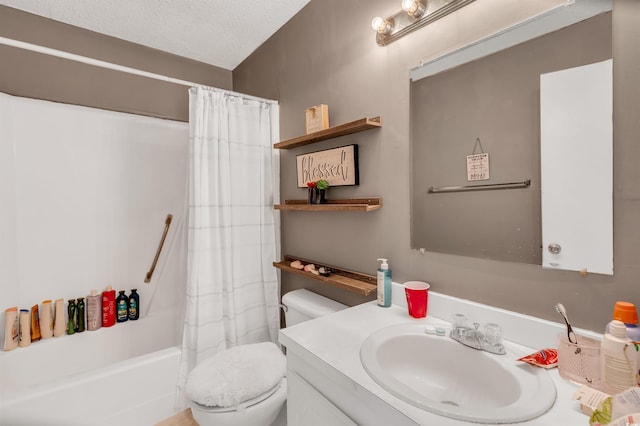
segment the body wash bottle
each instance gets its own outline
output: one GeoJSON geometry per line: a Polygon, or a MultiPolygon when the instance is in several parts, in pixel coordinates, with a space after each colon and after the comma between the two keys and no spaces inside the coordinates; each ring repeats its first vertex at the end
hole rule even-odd
{"type": "Polygon", "coordinates": [[[391,304],[391,279],[392,273],[388,266],[387,259],[381,258],[377,260],[382,262],[377,272],[377,302],[378,306],[385,307],[389,307],[391,304]]]}

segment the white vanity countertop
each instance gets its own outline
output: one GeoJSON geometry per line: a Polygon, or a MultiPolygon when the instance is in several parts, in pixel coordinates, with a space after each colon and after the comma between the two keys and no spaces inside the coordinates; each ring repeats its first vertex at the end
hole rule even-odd
{"type": "MultiPolygon", "coordinates": [[[[438,318],[449,318],[452,313],[464,313],[474,322],[496,322],[503,326],[505,339],[523,345],[523,354],[528,354],[544,348],[556,347],[555,342],[558,333],[564,330],[561,324],[547,321],[431,292],[429,298],[428,318],[414,319],[407,314],[402,285],[394,283],[393,300],[403,306],[393,305],[388,308],[379,307],[375,302],[366,303],[323,317],[280,330],[280,341],[288,350],[300,354],[311,353],[324,362],[313,366],[319,369],[335,369],[349,380],[360,386],[415,422],[421,425],[468,425],[472,423],[446,418],[418,408],[392,395],[376,383],[367,373],[361,363],[359,355],[361,345],[370,334],[382,328],[404,323],[431,325],[448,324],[438,318]]],[[[557,426],[588,425],[588,417],[580,411],[578,403],[572,400],[572,395],[578,386],[562,379],[555,368],[548,371],[556,386],[557,398],[552,408],[542,416],[526,422],[516,423],[523,426],[557,426]]],[[[597,334],[576,330],[580,333],[597,337],[597,334]]]]}

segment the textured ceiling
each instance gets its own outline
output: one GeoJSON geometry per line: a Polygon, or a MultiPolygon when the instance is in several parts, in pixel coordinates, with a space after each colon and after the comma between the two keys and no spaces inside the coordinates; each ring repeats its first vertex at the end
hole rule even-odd
{"type": "Polygon", "coordinates": [[[232,70],[238,65],[301,9],[311,0],[23,0],[0,0],[1,4],[65,23],[227,69],[232,70]]]}

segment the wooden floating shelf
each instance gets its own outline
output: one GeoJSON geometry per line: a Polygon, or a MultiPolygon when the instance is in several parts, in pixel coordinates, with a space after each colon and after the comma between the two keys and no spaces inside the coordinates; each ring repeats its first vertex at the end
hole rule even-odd
{"type": "Polygon", "coordinates": [[[364,296],[368,296],[377,290],[377,280],[375,276],[351,271],[337,267],[299,258],[287,254],[282,262],[273,262],[273,266],[287,272],[294,273],[312,279],[364,296]],[[334,271],[327,277],[325,277],[291,267],[289,263],[298,260],[305,265],[312,263],[316,266],[316,270],[320,267],[330,268],[334,271]]]}
{"type": "Polygon", "coordinates": [[[278,210],[301,211],[360,211],[367,212],[380,209],[382,206],[382,201],[381,197],[372,197],[368,198],[340,199],[329,199],[326,204],[308,204],[307,200],[285,200],[285,204],[275,205],[274,208],[278,210]]]}
{"type": "Polygon", "coordinates": [[[273,145],[275,149],[290,149],[325,140],[337,137],[364,131],[375,128],[380,128],[382,125],[380,116],[376,117],[370,118],[364,118],[348,123],[315,132],[310,134],[279,142],[273,145]]]}

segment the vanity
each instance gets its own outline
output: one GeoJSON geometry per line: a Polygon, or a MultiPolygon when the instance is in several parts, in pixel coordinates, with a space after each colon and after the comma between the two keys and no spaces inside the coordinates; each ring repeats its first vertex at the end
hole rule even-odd
{"type": "MultiPolygon", "coordinates": [[[[378,307],[375,301],[356,306],[333,314],[280,330],[280,342],[287,348],[288,402],[288,425],[435,425],[440,426],[477,424],[428,411],[398,397],[376,382],[366,370],[361,359],[361,348],[368,337],[383,330],[401,329],[403,325],[428,329],[440,328],[451,329],[450,320],[455,313],[461,313],[480,324],[495,323],[502,325],[505,344],[509,348],[506,355],[489,355],[495,357],[506,357],[505,362],[519,364],[517,368],[528,374],[541,374],[552,383],[551,392],[555,390],[556,396],[550,408],[542,414],[527,421],[508,424],[549,426],[554,425],[577,425],[588,424],[588,417],[580,411],[578,403],[572,400],[572,395],[578,386],[559,377],[557,369],[543,370],[518,361],[514,354],[521,356],[535,352],[540,349],[557,347],[556,340],[559,333],[567,332],[562,324],[548,321],[432,292],[429,295],[428,316],[420,320],[408,316],[403,286],[393,282],[392,306],[388,308],[378,307]]],[[[579,329],[579,334],[599,338],[596,333],[579,329]]],[[[424,348],[410,355],[417,357],[428,356],[424,348]]],[[[451,340],[447,335],[432,338],[451,340]]],[[[539,396],[549,399],[550,394],[539,396]]]]}

